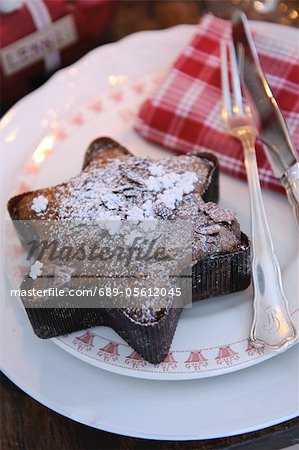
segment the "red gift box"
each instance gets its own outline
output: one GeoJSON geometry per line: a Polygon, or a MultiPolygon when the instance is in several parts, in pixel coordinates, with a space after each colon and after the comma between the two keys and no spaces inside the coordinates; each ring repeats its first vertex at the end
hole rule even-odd
{"type": "Polygon", "coordinates": [[[7,108],[20,98],[31,90],[44,75],[52,73],[57,69],[72,63],[89,50],[99,43],[100,37],[115,12],[118,5],[118,1],[102,0],[75,0],[71,1],[63,0],[23,0],[22,7],[8,14],[0,13],[1,25],[0,29],[1,67],[0,71],[1,83],[0,87],[2,108],[7,108]]]}

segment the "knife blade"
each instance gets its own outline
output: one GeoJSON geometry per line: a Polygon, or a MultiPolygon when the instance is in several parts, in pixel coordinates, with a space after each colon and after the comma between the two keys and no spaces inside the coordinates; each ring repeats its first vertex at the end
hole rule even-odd
{"type": "Polygon", "coordinates": [[[258,115],[259,119],[260,137],[262,141],[266,146],[266,154],[275,176],[280,179],[286,190],[289,200],[293,207],[296,217],[298,229],[299,229],[299,162],[286,123],[264,74],[250,30],[246,15],[239,10],[235,10],[232,19],[232,35],[243,82],[258,115]]]}

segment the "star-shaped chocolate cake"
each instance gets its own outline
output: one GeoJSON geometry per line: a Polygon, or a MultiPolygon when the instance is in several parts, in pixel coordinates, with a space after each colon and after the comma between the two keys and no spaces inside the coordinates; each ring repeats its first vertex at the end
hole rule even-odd
{"type": "MultiPolygon", "coordinates": [[[[218,194],[218,163],[216,157],[209,153],[191,154],[154,160],[149,157],[136,157],[125,148],[110,138],[99,138],[92,142],[86,152],[82,172],[63,184],[19,195],[9,200],[8,207],[11,218],[16,221],[52,221],[64,223],[68,221],[85,222],[100,220],[115,224],[109,231],[110,235],[117,236],[117,226],[125,221],[144,222],[166,221],[174,224],[179,221],[187,221],[191,224],[192,236],[191,242],[192,292],[193,301],[244,289],[250,284],[250,256],[248,239],[241,231],[235,215],[232,211],[217,206],[218,194]]],[[[163,361],[169,350],[182,309],[171,305],[170,301],[164,308],[146,299],[137,307],[124,307],[120,301],[120,307],[107,308],[65,306],[61,301],[58,307],[30,307],[30,302],[22,298],[34,331],[40,338],[48,338],[99,325],[110,326],[126,341],[149,362],[156,363],[163,361]]],[[[35,282],[42,281],[44,274],[42,265],[38,260],[28,276],[35,282]]]]}

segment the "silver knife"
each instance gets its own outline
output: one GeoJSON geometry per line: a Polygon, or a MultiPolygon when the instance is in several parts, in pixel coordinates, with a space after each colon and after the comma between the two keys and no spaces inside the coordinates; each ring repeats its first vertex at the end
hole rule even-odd
{"type": "Polygon", "coordinates": [[[256,48],[250,30],[246,15],[237,9],[232,16],[233,27],[232,31],[234,44],[243,81],[260,120],[260,137],[262,141],[266,146],[266,153],[275,176],[281,180],[282,184],[286,190],[288,198],[294,209],[298,228],[299,230],[299,162],[285,121],[270,88],[260,63],[256,48]]]}

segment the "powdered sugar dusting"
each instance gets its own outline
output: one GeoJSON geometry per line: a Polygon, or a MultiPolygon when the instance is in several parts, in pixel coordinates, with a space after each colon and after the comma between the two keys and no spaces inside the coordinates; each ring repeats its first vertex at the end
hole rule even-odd
{"type": "Polygon", "coordinates": [[[161,160],[158,165],[149,158],[128,157],[112,160],[103,167],[95,161],[89,165],[87,170],[83,171],[79,176],[74,178],[65,186],[57,192],[56,198],[58,206],[58,218],[75,218],[81,220],[107,219],[111,216],[108,212],[118,215],[123,219],[139,220],[160,218],[158,205],[162,203],[165,208],[173,210],[178,207],[184,196],[194,191],[195,187],[200,191],[209,173],[209,161],[202,161],[198,157],[186,156],[161,160]],[[191,162],[195,163],[196,172],[187,170],[191,162]]]}
{"type": "MultiPolygon", "coordinates": [[[[192,259],[194,263],[204,257],[214,254],[237,250],[240,240],[240,228],[233,212],[210,202],[206,204],[202,199],[203,192],[206,188],[211,170],[215,165],[210,160],[193,155],[184,155],[155,161],[148,157],[142,158],[129,155],[110,159],[104,163],[99,159],[95,159],[77,176],[60,186],[47,190],[49,204],[42,218],[49,219],[70,219],[82,222],[100,220],[109,221],[106,227],[112,236],[117,233],[119,220],[144,221],[148,222],[147,230],[154,229],[156,220],[186,220],[191,224],[193,231],[192,259]]],[[[45,207],[45,202],[39,202],[40,207],[45,207]]]]}
{"type": "Polygon", "coordinates": [[[156,176],[161,176],[165,174],[164,168],[160,165],[156,164],[151,164],[149,167],[149,171],[151,175],[156,176]]]}
{"type": "Polygon", "coordinates": [[[48,202],[47,198],[45,196],[41,195],[38,196],[34,198],[32,203],[31,208],[36,214],[40,214],[45,212],[47,210],[48,202]]]}
{"type": "MultiPolygon", "coordinates": [[[[194,263],[201,258],[212,254],[235,250],[239,244],[240,228],[232,211],[222,208],[211,202],[205,203],[202,198],[213,163],[207,159],[192,155],[187,155],[155,161],[148,157],[142,158],[126,155],[121,157],[112,159],[104,165],[97,159],[91,162],[87,168],[79,175],[73,178],[67,183],[55,189],[54,202],[57,206],[47,213],[47,218],[74,219],[81,221],[104,220],[114,220],[149,221],[148,230],[153,229],[155,220],[170,220],[181,219],[190,221],[194,230],[193,255],[194,263]]],[[[117,223],[107,227],[110,234],[117,233],[117,223]]]]}
{"type": "Polygon", "coordinates": [[[38,276],[40,276],[42,273],[43,262],[42,264],[40,261],[36,260],[33,265],[32,265],[30,270],[29,277],[33,279],[34,280],[36,280],[38,276]]]}

